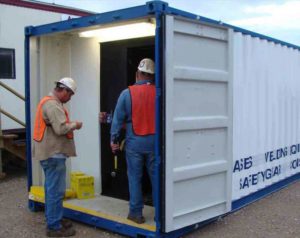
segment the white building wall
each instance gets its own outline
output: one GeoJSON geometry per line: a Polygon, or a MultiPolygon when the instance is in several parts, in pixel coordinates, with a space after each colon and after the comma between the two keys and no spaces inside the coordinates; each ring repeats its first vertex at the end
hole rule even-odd
{"type": "MultiPolygon", "coordinates": [[[[37,25],[60,21],[65,15],[60,13],[50,12],[34,9],[0,4],[0,48],[10,48],[15,49],[15,61],[16,79],[0,79],[4,83],[23,95],[25,95],[25,89],[24,56],[24,26],[37,25]]],[[[12,114],[20,120],[25,122],[25,103],[20,99],[6,90],[0,87],[0,104],[1,108],[12,114]]],[[[1,125],[2,129],[11,129],[22,128],[22,126],[3,115],[2,118],[1,125]]]]}

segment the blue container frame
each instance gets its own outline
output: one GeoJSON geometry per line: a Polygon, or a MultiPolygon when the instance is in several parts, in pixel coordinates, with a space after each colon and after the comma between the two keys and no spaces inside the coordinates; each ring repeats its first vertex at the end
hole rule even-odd
{"type": "MultiPolygon", "coordinates": [[[[27,143],[26,147],[27,169],[28,178],[27,183],[29,191],[32,184],[31,141],[30,85],[30,37],[62,32],[101,24],[110,23],[149,17],[154,17],[156,21],[155,52],[155,63],[156,61],[155,77],[157,94],[156,97],[156,124],[157,122],[155,141],[155,193],[156,195],[154,199],[155,204],[159,204],[155,209],[155,217],[158,218],[156,222],[156,232],[150,231],[124,224],[65,208],[64,215],[75,220],[94,226],[132,237],[179,237],[189,232],[199,228],[207,224],[216,219],[215,218],[176,230],[168,233],[164,233],[161,221],[163,215],[162,193],[163,183],[161,180],[163,151],[162,150],[163,136],[164,136],[162,116],[163,114],[163,71],[163,16],[168,15],[179,16],[207,23],[228,27],[238,32],[286,46],[300,51],[300,47],[283,41],[214,20],[169,7],[168,3],[160,1],[149,1],[146,5],[98,14],[39,26],[35,27],[29,26],[25,28],[25,94],[26,102],[25,106],[26,118],[26,139],[27,143]]],[[[296,174],[286,179],[254,193],[240,199],[232,202],[232,212],[237,210],[247,205],[300,179],[300,174],[296,174]]],[[[42,209],[44,204],[29,199],[29,209],[36,211],[42,209]]]]}

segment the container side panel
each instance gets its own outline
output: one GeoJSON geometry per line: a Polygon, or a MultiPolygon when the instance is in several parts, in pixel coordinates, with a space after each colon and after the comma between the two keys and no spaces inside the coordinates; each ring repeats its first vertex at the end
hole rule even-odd
{"type": "MultiPolygon", "coordinates": [[[[195,174],[195,177],[191,177],[179,181],[174,185],[178,188],[174,192],[174,201],[177,205],[177,211],[173,214],[176,218],[183,215],[201,210],[203,210],[212,205],[222,204],[226,203],[226,199],[219,199],[224,197],[226,192],[225,187],[226,180],[223,173],[215,173],[217,174],[203,175],[195,174]],[[207,187],[208,186],[213,186],[217,183],[223,186],[218,189],[211,189],[208,191],[206,191],[207,187]],[[186,198],[186,194],[188,194],[194,198],[188,202],[186,198]],[[198,191],[205,191],[207,194],[203,197],[203,193],[198,191]]],[[[214,163],[211,167],[215,167],[214,163]]],[[[187,169],[185,172],[189,172],[187,169]]],[[[175,176],[176,178],[176,171],[175,176]]]]}
{"type": "MultiPolygon", "coordinates": [[[[175,140],[174,141],[174,166],[179,168],[185,166],[193,165],[199,163],[207,163],[217,161],[221,159],[227,159],[223,156],[227,153],[227,142],[226,140],[227,136],[227,132],[226,128],[218,128],[216,129],[196,129],[180,131],[175,131],[174,136],[175,140]],[[183,150],[181,146],[185,144],[190,145],[183,150]]],[[[201,127],[196,124],[195,127],[201,127]]],[[[206,119],[210,122],[212,122],[208,119],[206,119]]],[[[203,127],[207,127],[205,124],[203,127]]],[[[200,120],[206,120],[204,119],[200,119],[200,120]]]]}
{"type": "Polygon", "coordinates": [[[231,62],[232,60],[230,42],[231,32],[227,29],[175,18],[168,16],[166,22],[166,44],[165,48],[166,64],[166,179],[165,211],[166,217],[164,228],[167,232],[200,222],[225,213],[231,209],[231,184],[232,138],[231,62]]]}
{"type": "Polygon", "coordinates": [[[300,172],[300,126],[299,122],[300,112],[300,83],[299,79],[300,71],[300,52],[294,49],[261,39],[243,35],[240,33],[234,33],[234,82],[233,86],[234,96],[234,126],[233,131],[234,135],[233,152],[233,200],[236,200],[267,187],[300,172]]]}
{"type": "Polygon", "coordinates": [[[227,101],[224,101],[224,98],[227,98],[227,82],[205,82],[197,80],[179,79],[175,79],[174,92],[174,104],[177,105],[174,109],[174,116],[177,118],[186,117],[187,115],[191,117],[196,117],[201,115],[201,117],[208,116],[206,117],[218,115],[222,116],[227,114],[227,101]],[[202,98],[205,98],[205,100],[197,100],[200,94],[202,98]],[[198,102],[193,104],[189,103],[194,100],[198,102]]]}
{"type": "Polygon", "coordinates": [[[184,67],[201,68],[217,70],[226,70],[227,66],[226,55],[227,57],[227,51],[226,42],[214,39],[206,38],[200,38],[200,36],[193,35],[181,33],[176,33],[174,37],[176,37],[176,41],[174,43],[174,48],[176,49],[174,52],[174,64],[184,67]],[[183,54],[187,55],[187,58],[182,57],[183,54]],[[209,52],[209,54],[205,53],[209,52]]]}

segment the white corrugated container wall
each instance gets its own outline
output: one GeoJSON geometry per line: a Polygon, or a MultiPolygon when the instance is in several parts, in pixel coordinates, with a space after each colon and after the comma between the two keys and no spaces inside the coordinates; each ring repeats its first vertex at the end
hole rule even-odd
{"type": "Polygon", "coordinates": [[[234,35],[234,45],[233,49],[234,59],[233,96],[233,164],[239,160],[252,157],[249,161],[249,169],[236,170],[233,174],[233,200],[238,199],[299,172],[300,168],[291,169],[291,163],[297,154],[291,154],[291,150],[295,152],[292,146],[300,142],[300,129],[299,125],[300,111],[300,54],[299,50],[266,40],[236,32],[234,35]],[[253,174],[260,174],[254,178],[260,180],[248,186],[240,189],[240,179],[244,180],[245,177],[250,176],[253,180],[253,174]],[[276,166],[281,166],[277,176],[269,175],[270,171],[262,175],[267,169],[274,169],[276,166]],[[271,150],[275,159],[270,159],[270,154],[271,150]]]}

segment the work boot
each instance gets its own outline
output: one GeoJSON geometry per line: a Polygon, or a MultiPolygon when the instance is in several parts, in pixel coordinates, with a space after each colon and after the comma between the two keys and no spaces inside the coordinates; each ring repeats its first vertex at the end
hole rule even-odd
{"type": "Polygon", "coordinates": [[[64,219],[64,217],[61,221],[61,225],[65,228],[71,228],[73,225],[71,221],[67,219],[64,219]]]}
{"type": "Polygon", "coordinates": [[[132,221],[138,224],[146,223],[145,222],[145,218],[142,216],[136,216],[128,215],[127,219],[132,221]]]}
{"type": "Polygon", "coordinates": [[[73,236],[77,233],[76,232],[73,228],[65,228],[63,227],[57,230],[51,230],[47,229],[46,235],[49,237],[68,237],[73,236]]]}

